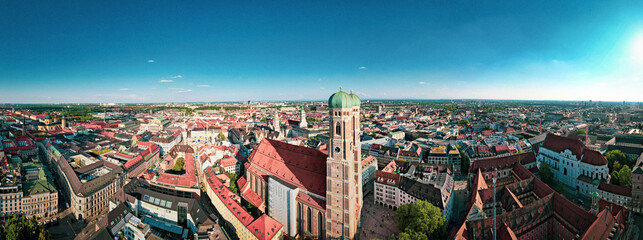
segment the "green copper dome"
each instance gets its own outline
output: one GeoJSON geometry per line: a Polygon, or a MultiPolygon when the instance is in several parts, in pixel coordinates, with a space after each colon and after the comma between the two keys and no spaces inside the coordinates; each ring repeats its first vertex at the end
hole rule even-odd
{"type": "Polygon", "coordinates": [[[361,102],[359,98],[359,97],[351,92],[349,95],[350,97],[351,95],[353,107],[357,106],[358,108],[361,104],[361,102]]]}
{"type": "Polygon", "coordinates": [[[328,104],[330,108],[352,108],[352,103],[353,99],[348,93],[341,91],[340,87],[340,91],[335,93],[331,95],[328,101],[328,104]]]}
{"type": "Polygon", "coordinates": [[[361,102],[358,96],[354,94],[351,92],[350,94],[342,91],[340,87],[340,91],[335,93],[330,97],[328,101],[329,107],[334,108],[351,108],[355,106],[360,106],[361,102]]]}

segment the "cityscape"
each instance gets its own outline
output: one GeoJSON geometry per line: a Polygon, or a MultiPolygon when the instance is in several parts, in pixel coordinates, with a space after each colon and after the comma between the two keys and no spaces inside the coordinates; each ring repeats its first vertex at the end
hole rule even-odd
{"type": "Polygon", "coordinates": [[[6,2],[0,9],[0,59],[0,240],[60,239],[121,240],[166,239],[223,240],[413,240],[541,239],[614,240],[643,239],[643,15],[643,2],[441,2],[326,2],[250,3],[146,1],[119,3],[84,2],[6,2]]]}

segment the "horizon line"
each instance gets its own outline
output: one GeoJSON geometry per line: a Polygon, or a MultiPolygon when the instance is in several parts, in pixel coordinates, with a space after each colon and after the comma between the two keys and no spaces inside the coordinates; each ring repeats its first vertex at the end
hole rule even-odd
{"type": "MultiPolygon", "coordinates": [[[[103,104],[118,104],[122,105],[143,104],[195,104],[218,103],[246,103],[249,101],[252,103],[268,103],[291,102],[324,102],[328,100],[318,100],[247,100],[225,101],[210,101],[212,102],[204,101],[180,102],[104,102],[76,102],[48,103],[44,102],[40,103],[0,103],[0,105],[60,105],[71,104],[80,105],[103,104]]],[[[533,102],[537,102],[541,101],[546,102],[589,102],[626,103],[643,103],[643,101],[628,101],[606,100],[564,100],[542,99],[535,100],[525,99],[489,99],[479,98],[481,99],[474,98],[470,99],[464,98],[442,99],[431,99],[429,98],[425,99],[411,98],[413,99],[397,98],[386,99],[380,98],[366,98],[361,101],[512,101],[533,102]]]]}

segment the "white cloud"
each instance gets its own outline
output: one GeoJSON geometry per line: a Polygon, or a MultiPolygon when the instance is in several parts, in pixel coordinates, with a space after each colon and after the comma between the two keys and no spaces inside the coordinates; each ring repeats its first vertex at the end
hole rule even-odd
{"type": "Polygon", "coordinates": [[[421,81],[417,84],[424,85],[427,83],[422,81],[421,81]]]}
{"type": "Polygon", "coordinates": [[[165,80],[161,80],[158,82],[165,83],[173,82],[173,80],[170,80],[164,79],[165,80]]]}
{"type": "Polygon", "coordinates": [[[360,68],[359,66],[359,70],[364,70],[367,68],[365,66],[361,66],[360,68]]]}
{"type": "Polygon", "coordinates": [[[167,88],[170,90],[177,90],[176,93],[183,93],[192,92],[192,90],[191,89],[179,88],[167,88]]]}
{"type": "Polygon", "coordinates": [[[146,61],[149,63],[153,63],[156,61],[152,59],[150,59],[146,61]]]}
{"type": "Polygon", "coordinates": [[[180,75],[176,75],[174,76],[170,77],[172,78],[181,78],[184,76],[180,75]]]}
{"type": "Polygon", "coordinates": [[[197,87],[202,88],[208,88],[211,86],[209,85],[197,85],[197,87]]]}
{"type": "Polygon", "coordinates": [[[355,94],[359,96],[361,95],[361,97],[371,97],[371,95],[363,92],[357,91],[355,91],[355,94]]]}
{"type": "Polygon", "coordinates": [[[126,88],[121,88],[120,91],[129,91],[132,89],[126,88]]]}

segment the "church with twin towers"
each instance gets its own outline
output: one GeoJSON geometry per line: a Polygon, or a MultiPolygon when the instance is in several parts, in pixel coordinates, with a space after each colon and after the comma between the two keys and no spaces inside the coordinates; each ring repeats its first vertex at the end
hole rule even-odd
{"type": "MultiPolygon", "coordinates": [[[[345,92],[340,88],[339,92],[334,93],[328,100],[330,123],[328,152],[264,138],[249,157],[244,177],[247,183],[240,189],[242,196],[254,198],[260,203],[258,207],[283,225],[283,232],[290,236],[304,236],[316,239],[358,239],[361,210],[363,205],[360,136],[360,98],[354,94],[345,92]]],[[[301,120],[305,125],[305,115],[302,110],[301,120]]]]}

